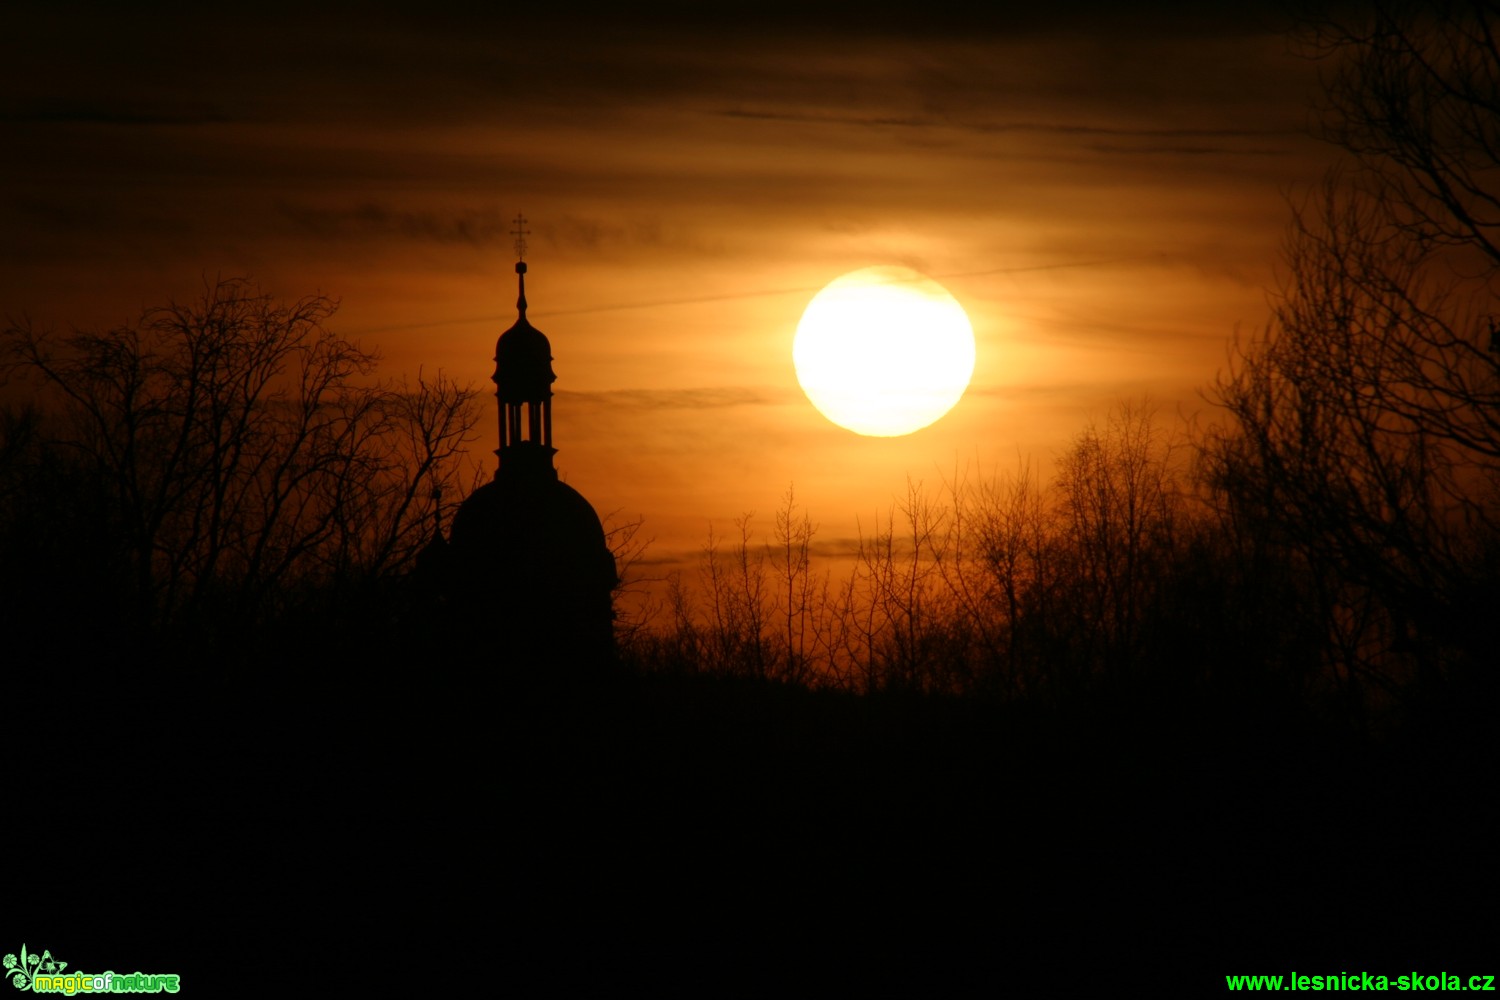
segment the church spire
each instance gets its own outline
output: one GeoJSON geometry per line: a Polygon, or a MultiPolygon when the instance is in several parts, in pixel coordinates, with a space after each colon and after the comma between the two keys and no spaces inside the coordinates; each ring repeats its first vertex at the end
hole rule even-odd
{"type": "Polygon", "coordinates": [[[500,416],[500,446],[496,453],[500,461],[495,477],[518,475],[557,478],[553,457],[551,412],[552,384],[555,379],[549,340],[528,322],[525,289],[526,218],[518,213],[513,232],[516,238],[518,288],[518,317],[514,325],[498,339],[495,356],[496,368],[493,376],[500,416]]]}
{"type": "Polygon", "coordinates": [[[551,411],[553,373],[550,341],[528,321],[525,289],[527,220],[518,213],[514,222],[519,297],[515,322],[496,340],[494,379],[499,416],[499,465],[493,481],[473,491],[460,506],[451,523],[448,579],[455,609],[464,620],[484,620],[483,647],[494,662],[530,676],[540,663],[608,665],[614,658],[612,592],[619,578],[597,514],[585,498],[559,478],[554,463],[551,411]]]}
{"type": "Polygon", "coordinates": [[[515,227],[512,232],[515,237],[515,247],[517,259],[515,269],[518,276],[519,292],[517,307],[522,318],[524,318],[527,307],[525,292],[524,278],[527,271],[525,256],[527,249],[526,235],[530,235],[530,231],[525,228],[527,221],[523,215],[518,212],[517,217],[513,220],[515,227]]]}

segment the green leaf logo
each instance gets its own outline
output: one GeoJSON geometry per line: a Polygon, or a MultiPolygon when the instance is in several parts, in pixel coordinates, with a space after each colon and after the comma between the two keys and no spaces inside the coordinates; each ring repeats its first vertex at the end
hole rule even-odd
{"type": "Polygon", "coordinates": [[[41,954],[29,953],[24,943],[18,956],[14,952],[3,957],[4,975],[9,978],[14,987],[24,991],[30,989],[36,975],[40,972],[48,975],[60,972],[66,968],[67,963],[55,960],[46,949],[41,954]]]}

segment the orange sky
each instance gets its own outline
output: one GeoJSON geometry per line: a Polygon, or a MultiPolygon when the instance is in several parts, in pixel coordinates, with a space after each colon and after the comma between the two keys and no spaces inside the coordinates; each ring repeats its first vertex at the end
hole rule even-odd
{"type": "Polygon", "coordinates": [[[530,220],[529,316],[555,347],[558,468],[601,511],[645,516],[657,562],[690,561],[709,527],[754,510],[764,531],[789,484],[831,545],[868,526],[912,478],[935,484],[958,467],[1008,469],[1026,455],[1043,464],[1111,403],[1151,395],[1167,417],[1204,407],[1198,394],[1222,366],[1231,334],[1263,325],[1290,193],[1317,181],[1333,154],[1307,134],[1316,67],[1289,54],[1282,25],[1254,8],[1216,15],[1181,6],[1050,5],[1046,11],[994,8],[978,18],[935,6],[913,27],[909,5],[871,6],[858,21],[771,4],[751,20],[695,9],[640,19],[452,12],[415,19],[368,7],[340,15],[265,8],[249,20],[206,12],[162,22],[85,6],[66,11],[21,3],[1,13],[0,310],[60,327],[115,324],[219,275],[247,275],[278,296],[325,292],[342,300],[335,328],[381,350],[390,376],[437,368],[477,385],[489,377],[494,340],[515,318],[510,220],[520,209],[530,220]],[[906,264],[939,279],[969,311],[979,346],[973,386],[946,419],[905,439],[862,438],[826,422],[801,395],[789,355],[796,322],[814,291],[841,273],[878,264],[906,264]]]}

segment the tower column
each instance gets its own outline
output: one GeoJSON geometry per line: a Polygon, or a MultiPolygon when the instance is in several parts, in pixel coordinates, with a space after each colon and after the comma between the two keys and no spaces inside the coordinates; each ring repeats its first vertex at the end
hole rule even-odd
{"type": "Polygon", "coordinates": [[[520,258],[515,266],[518,282],[517,321],[496,343],[494,382],[501,415],[501,432],[496,477],[509,476],[556,478],[553,453],[550,403],[554,378],[550,342],[527,319],[525,244],[524,219],[517,217],[517,253],[520,258]]]}

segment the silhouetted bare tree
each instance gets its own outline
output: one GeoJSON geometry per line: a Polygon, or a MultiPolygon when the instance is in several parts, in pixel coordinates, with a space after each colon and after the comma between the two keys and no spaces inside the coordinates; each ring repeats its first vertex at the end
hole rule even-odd
{"type": "Polygon", "coordinates": [[[1329,59],[1326,133],[1354,158],[1295,213],[1285,251],[1287,273],[1269,330],[1242,346],[1215,394],[1233,421],[1207,448],[1214,481],[1233,499],[1237,518],[1298,553],[1323,609],[1330,650],[1353,683],[1396,684],[1404,662],[1429,675],[1441,673],[1453,648],[1476,652],[1500,567],[1500,348],[1496,341],[1497,279],[1500,275],[1500,13],[1489,4],[1375,6],[1344,21],[1317,21],[1308,36],[1317,53],[1329,59]]]}
{"type": "Polygon", "coordinates": [[[617,642],[628,646],[646,629],[659,610],[649,591],[650,584],[663,582],[660,577],[652,577],[641,572],[644,557],[652,539],[641,534],[645,522],[643,517],[626,517],[619,511],[613,511],[603,519],[606,543],[615,560],[617,571],[617,582],[612,594],[615,617],[615,633],[617,642]]]}
{"type": "Polygon", "coordinates": [[[435,487],[454,479],[474,424],[472,393],[441,376],[412,385],[374,382],[377,356],[327,328],[337,304],[322,295],[282,304],[241,281],[219,281],[193,303],[148,310],[136,325],[59,337],[26,323],[10,325],[0,342],[7,371],[37,379],[47,447],[70,468],[75,488],[89,494],[95,567],[118,569],[126,620],[147,628],[179,620],[231,620],[249,625],[281,600],[290,585],[333,584],[387,574],[404,567],[429,536],[435,487]]]}
{"type": "Polygon", "coordinates": [[[1059,464],[1057,486],[1066,553],[1070,563],[1066,570],[1075,619],[1073,632],[1087,647],[1084,661],[1114,680],[1139,661],[1141,618],[1161,576],[1168,571],[1178,504],[1170,466],[1171,450],[1161,439],[1150,408],[1124,404],[1111,413],[1104,428],[1089,426],[1074,442],[1059,464]]]}
{"type": "Polygon", "coordinates": [[[781,507],[777,510],[774,546],[769,553],[778,588],[777,600],[778,614],[784,626],[784,652],[780,673],[783,679],[795,683],[804,683],[809,677],[811,652],[816,645],[817,633],[814,613],[820,592],[818,581],[811,567],[811,542],[816,530],[805,511],[797,506],[793,489],[789,487],[781,507]]]}
{"type": "Polygon", "coordinates": [[[1355,156],[1359,169],[1354,181],[1379,210],[1382,221],[1424,249],[1446,247],[1483,255],[1490,270],[1500,266],[1500,190],[1495,173],[1500,161],[1500,9],[1485,0],[1383,2],[1344,8],[1335,16],[1308,20],[1301,38],[1307,53],[1326,62],[1323,130],[1326,137],[1355,156]]]}

